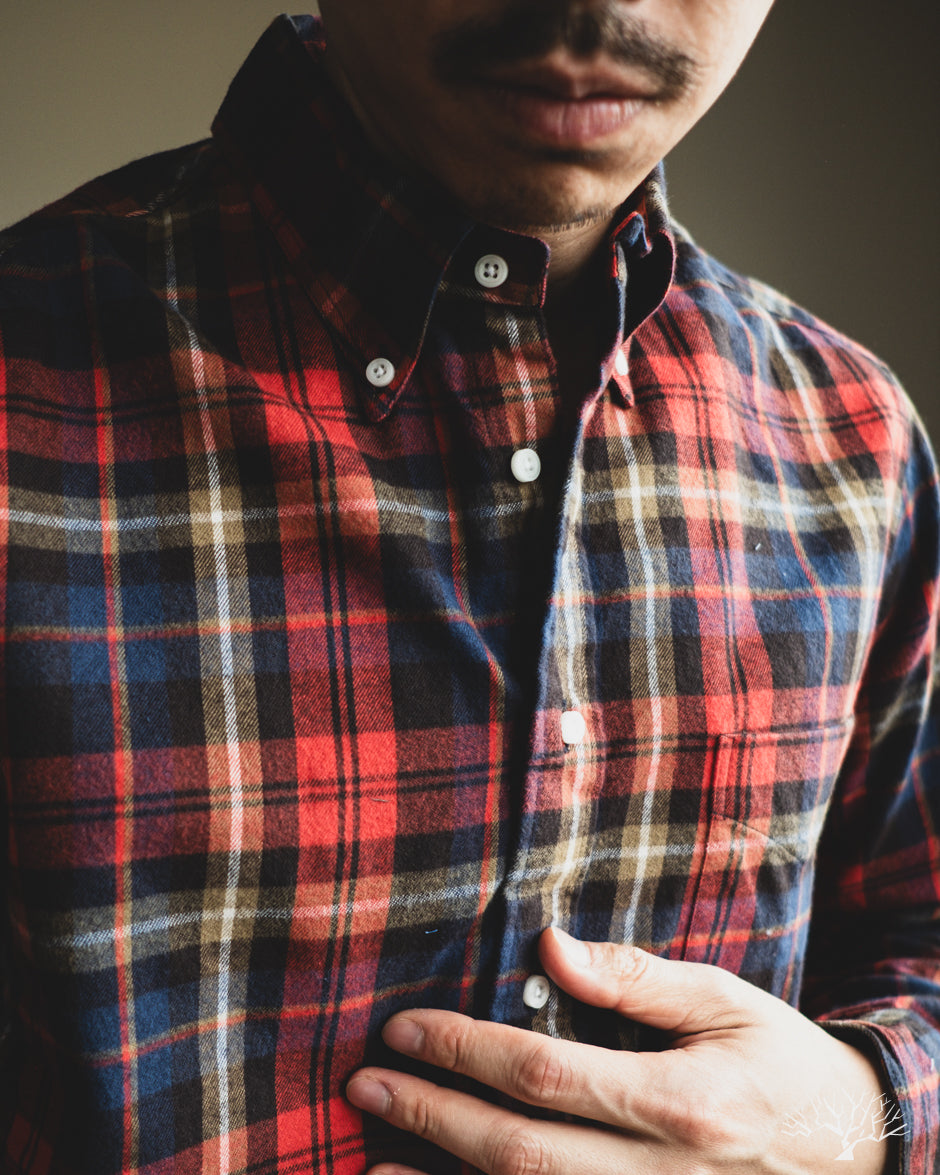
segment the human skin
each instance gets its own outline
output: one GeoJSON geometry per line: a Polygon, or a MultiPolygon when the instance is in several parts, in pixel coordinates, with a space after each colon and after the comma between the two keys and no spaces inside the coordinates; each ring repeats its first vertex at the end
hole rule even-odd
{"type": "MultiPolygon", "coordinates": [[[[404,168],[430,178],[470,214],[487,223],[538,235],[551,246],[549,335],[559,355],[572,350],[561,323],[584,324],[592,306],[593,264],[617,208],[712,104],[740,65],[773,0],[394,0],[321,0],[329,69],[376,147],[404,168]]],[[[615,1053],[438,1011],[410,1011],[392,1019],[383,1033],[389,1046],[538,1105],[597,1122],[599,1128],[529,1119],[426,1081],[387,1070],[361,1070],[346,1089],[352,1103],[447,1149],[490,1175],[592,1175],[665,1172],[815,1175],[834,1169],[831,1136],[821,1131],[798,1141],[783,1132],[784,1116],[841,1089],[856,1098],[882,1092],[879,1076],[868,1059],[780,1001],[717,968],[657,959],[629,947],[595,943],[586,967],[565,953],[566,937],[547,931],[540,947],[545,972],[574,997],[672,1032],[674,1048],[651,1056],[615,1053]],[[409,1029],[420,1036],[420,1046],[406,1045],[409,1029]]],[[[887,1143],[869,1142],[856,1151],[856,1175],[880,1175],[887,1163],[887,1143]]],[[[383,1164],[371,1175],[414,1175],[407,1168],[383,1164]]],[[[581,378],[574,360],[560,363],[562,377],[581,378]]]]}
{"type": "MultiPolygon", "coordinates": [[[[630,947],[612,944],[580,944],[551,928],[542,935],[538,949],[546,974],[576,999],[658,1027],[671,1036],[671,1047],[660,1053],[628,1053],[590,1046],[437,1010],[412,1010],[393,1017],[382,1032],[386,1043],[399,1052],[473,1079],[531,1105],[575,1116],[596,1125],[534,1120],[441,1085],[387,1069],[363,1069],[350,1080],[346,1094],[355,1105],[450,1152],[489,1175],[767,1175],[836,1175],[847,1168],[837,1159],[839,1140],[825,1129],[797,1138],[787,1131],[786,1116],[808,1112],[815,1099],[835,1101],[844,1093],[862,1103],[882,1093],[876,1073],[864,1056],[776,998],[717,967],[661,959],[630,947]]],[[[865,1142],[855,1149],[853,1175],[884,1175],[888,1162],[887,1142],[865,1142]]],[[[398,1163],[379,1163],[369,1175],[422,1175],[398,1163]]]]}
{"type": "MultiPolygon", "coordinates": [[[[327,64],[376,146],[404,166],[431,175],[478,220],[539,235],[552,246],[552,278],[558,280],[583,265],[604,235],[613,212],[713,103],[736,71],[770,9],[772,0],[633,0],[579,4],[565,0],[321,0],[321,11],[327,28],[327,64]],[[609,133],[589,136],[579,132],[579,102],[561,103],[551,126],[535,129],[525,103],[539,87],[580,97],[581,120],[585,102],[605,95],[635,107],[609,133]],[[581,12],[588,15],[582,27],[618,28],[622,22],[637,61],[616,61],[612,52],[579,53],[557,43],[534,58],[522,56],[542,31],[548,40],[581,12]]],[[[571,38],[580,32],[577,23],[567,26],[571,38]]]]}
{"type": "Polygon", "coordinates": [[[479,221],[540,236],[551,248],[546,311],[549,336],[565,401],[572,404],[588,394],[598,358],[585,343],[595,332],[598,284],[591,266],[617,208],[714,101],[738,67],[772,4],[767,0],[539,0],[322,0],[321,10],[327,30],[327,65],[374,144],[405,169],[429,176],[479,221]],[[590,49],[592,32],[601,47],[590,49]]]}

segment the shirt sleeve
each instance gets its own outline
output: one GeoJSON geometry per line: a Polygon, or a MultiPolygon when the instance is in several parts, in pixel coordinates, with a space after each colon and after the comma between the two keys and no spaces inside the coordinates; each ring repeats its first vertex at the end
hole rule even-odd
{"type": "Polygon", "coordinates": [[[856,707],[855,734],[820,847],[815,900],[802,1009],[839,1037],[869,1053],[893,1090],[904,1117],[904,1133],[897,1138],[898,1169],[906,1175],[929,1175],[937,1169],[940,1120],[940,717],[940,667],[937,655],[940,566],[938,478],[935,461],[919,424],[915,420],[889,535],[880,611],[856,707]]]}

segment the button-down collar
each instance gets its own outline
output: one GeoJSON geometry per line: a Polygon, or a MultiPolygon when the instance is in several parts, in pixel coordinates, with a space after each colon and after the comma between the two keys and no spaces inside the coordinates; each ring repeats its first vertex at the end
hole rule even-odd
{"type": "MultiPolygon", "coordinates": [[[[237,75],[213,125],[213,134],[237,169],[298,280],[362,374],[365,409],[375,421],[387,415],[406,386],[418,360],[433,301],[444,277],[474,286],[482,298],[506,304],[541,305],[546,293],[549,252],[543,241],[474,223],[455,208],[445,193],[428,183],[404,176],[370,147],[349,109],[319,66],[325,46],[322,24],[311,17],[280,17],[272,24],[237,75]],[[478,283],[475,266],[486,256],[499,256],[508,266],[507,279],[488,288],[478,283]],[[368,374],[380,359],[392,378],[377,380],[368,374]]],[[[661,173],[658,169],[624,208],[623,217],[609,239],[612,275],[618,284],[624,324],[621,344],[662,303],[672,279],[674,256],[661,173]]],[[[606,367],[627,403],[631,394],[626,369],[613,352],[606,367]]]]}
{"type": "Polygon", "coordinates": [[[322,25],[311,18],[279,18],[270,26],[235,78],[213,125],[213,133],[246,182],[252,199],[280,245],[295,275],[362,374],[373,416],[382,417],[407,382],[419,352],[430,304],[450,256],[473,226],[436,192],[402,177],[369,148],[352,115],[315,62],[323,53],[322,25]],[[396,369],[393,381],[381,389],[364,381],[370,364],[381,356],[396,369]]]}

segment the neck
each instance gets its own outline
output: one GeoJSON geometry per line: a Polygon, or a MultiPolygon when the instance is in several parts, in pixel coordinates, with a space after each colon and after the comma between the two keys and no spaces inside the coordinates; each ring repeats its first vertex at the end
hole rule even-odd
{"type": "Polygon", "coordinates": [[[608,231],[606,222],[593,232],[581,233],[577,242],[568,237],[552,246],[545,313],[550,344],[556,361],[563,402],[573,410],[579,408],[585,395],[594,390],[602,344],[601,333],[606,319],[603,313],[604,299],[610,295],[606,278],[607,254],[603,247],[608,231]]]}
{"type": "Polygon", "coordinates": [[[594,223],[571,226],[552,234],[540,233],[551,249],[545,310],[554,342],[562,334],[580,335],[584,322],[594,319],[598,303],[606,291],[605,273],[607,265],[606,243],[609,230],[609,218],[594,223]]]}
{"type": "Polygon", "coordinates": [[[588,291],[592,282],[598,279],[598,262],[609,231],[610,214],[569,225],[553,227],[549,230],[534,231],[549,245],[551,252],[548,279],[548,296],[551,301],[566,300],[588,291]]]}

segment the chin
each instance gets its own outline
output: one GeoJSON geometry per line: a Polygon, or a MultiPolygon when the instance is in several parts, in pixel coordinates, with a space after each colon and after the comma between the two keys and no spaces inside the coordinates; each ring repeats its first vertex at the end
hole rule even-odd
{"type": "Polygon", "coordinates": [[[498,227],[537,236],[542,232],[554,233],[609,221],[630,190],[615,198],[601,196],[593,191],[575,195],[554,189],[531,185],[518,187],[510,192],[492,193],[463,201],[467,211],[477,220],[498,227]]]}
{"type": "Polygon", "coordinates": [[[484,161],[471,169],[464,159],[442,161],[435,178],[453,193],[464,210],[480,222],[532,235],[593,224],[610,219],[622,203],[645,178],[650,169],[642,166],[643,153],[633,151],[581,152],[553,151],[514,160],[505,152],[495,152],[489,169],[484,161]],[[479,182],[484,175],[488,182],[479,182]]]}

